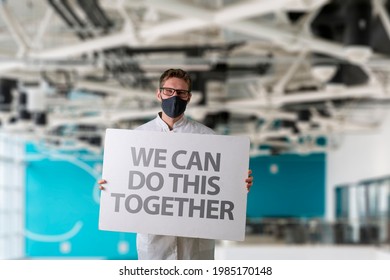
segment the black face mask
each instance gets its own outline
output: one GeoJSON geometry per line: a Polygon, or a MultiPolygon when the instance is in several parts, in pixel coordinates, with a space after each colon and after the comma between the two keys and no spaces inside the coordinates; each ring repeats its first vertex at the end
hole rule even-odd
{"type": "Polygon", "coordinates": [[[182,99],[178,96],[173,96],[171,97],[166,99],[162,99],[162,109],[166,115],[167,115],[172,118],[175,118],[181,115],[185,111],[188,101],[182,99]]]}

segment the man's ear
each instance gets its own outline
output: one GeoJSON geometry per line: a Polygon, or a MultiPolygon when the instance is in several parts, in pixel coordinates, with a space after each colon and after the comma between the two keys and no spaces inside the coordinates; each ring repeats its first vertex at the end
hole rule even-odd
{"type": "Polygon", "coordinates": [[[157,89],[156,92],[156,98],[160,101],[162,101],[161,94],[159,89],[157,89]]]}
{"type": "Polygon", "coordinates": [[[187,101],[187,104],[190,102],[192,94],[190,92],[189,97],[187,101]]]}

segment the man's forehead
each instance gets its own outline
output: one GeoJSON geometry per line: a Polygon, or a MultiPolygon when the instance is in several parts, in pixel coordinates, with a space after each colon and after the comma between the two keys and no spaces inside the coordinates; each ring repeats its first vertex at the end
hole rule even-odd
{"type": "Polygon", "coordinates": [[[187,89],[189,86],[186,82],[185,80],[178,78],[174,77],[170,77],[172,78],[168,78],[164,83],[164,86],[170,85],[175,86],[180,86],[182,90],[183,89],[187,89]]]}

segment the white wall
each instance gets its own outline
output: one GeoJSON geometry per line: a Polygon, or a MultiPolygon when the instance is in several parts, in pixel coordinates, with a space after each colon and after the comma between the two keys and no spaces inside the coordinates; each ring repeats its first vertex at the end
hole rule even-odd
{"type": "MultiPolygon", "coordinates": [[[[335,186],[345,183],[355,183],[360,180],[390,175],[390,114],[382,110],[379,117],[383,120],[379,128],[373,131],[361,133],[356,133],[343,135],[340,147],[327,153],[327,180],[326,184],[327,188],[326,199],[326,218],[333,222],[335,209],[334,196],[334,190],[335,186]]],[[[370,118],[369,112],[366,112],[367,118],[370,118]]]]}

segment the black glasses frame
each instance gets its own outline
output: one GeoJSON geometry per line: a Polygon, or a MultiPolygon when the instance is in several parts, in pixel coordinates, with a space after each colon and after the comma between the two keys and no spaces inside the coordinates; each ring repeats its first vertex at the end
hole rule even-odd
{"type": "Polygon", "coordinates": [[[161,87],[160,90],[164,95],[169,96],[173,96],[175,92],[181,98],[188,98],[190,95],[191,94],[190,91],[186,90],[177,89],[164,87],[161,87]]]}

